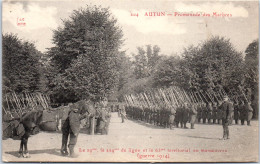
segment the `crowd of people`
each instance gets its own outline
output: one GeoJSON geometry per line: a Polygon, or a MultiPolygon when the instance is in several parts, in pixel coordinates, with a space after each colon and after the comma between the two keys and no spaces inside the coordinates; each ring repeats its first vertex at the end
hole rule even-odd
{"type": "MultiPolygon", "coordinates": [[[[124,123],[126,119],[133,119],[142,121],[159,126],[172,129],[177,128],[184,128],[188,130],[187,123],[190,123],[190,129],[195,129],[195,123],[212,124],[222,124],[223,128],[223,139],[229,139],[229,133],[228,126],[233,123],[238,124],[240,119],[241,125],[245,125],[245,120],[249,127],[253,114],[253,110],[250,101],[240,101],[240,103],[233,103],[227,96],[223,96],[223,101],[204,103],[206,102],[191,103],[193,102],[185,102],[177,106],[172,106],[172,108],[167,108],[167,107],[159,109],[153,108],[143,108],[140,106],[132,106],[126,103],[113,103],[109,107],[106,97],[96,102],[82,100],[73,104],[72,102],[66,106],[61,106],[58,108],[52,108],[45,112],[47,110],[31,110],[24,114],[20,120],[27,120],[32,121],[29,117],[32,112],[42,111],[38,115],[42,122],[36,121],[34,127],[29,127],[32,129],[39,123],[39,127],[46,127],[53,124],[45,124],[51,121],[54,122],[54,126],[59,127],[59,122],[60,122],[62,134],[62,139],[61,154],[65,156],[70,155],[71,157],[75,157],[74,148],[77,142],[77,138],[79,134],[82,123],[81,119],[85,119],[85,123],[83,123],[85,127],[95,134],[108,134],[109,125],[111,116],[111,112],[118,112],[118,116],[122,118],[122,123],[124,123]],[[52,114],[53,111],[57,117],[53,117],[53,120],[51,120],[49,116],[43,116],[47,113],[52,114]],[[44,117],[48,118],[44,122],[44,117]]],[[[12,121],[13,119],[6,120],[5,116],[3,121],[12,121]]],[[[5,129],[8,129],[10,123],[8,123],[5,129]]],[[[23,124],[24,127],[25,125],[22,121],[19,125],[23,124]]],[[[18,129],[18,125],[14,128],[18,129]]]]}
{"type": "MultiPolygon", "coordinates": [[[[190,103],[186,102],[170,109],[164,108],[161,109],[145,108],[134,106],[126,106],[126,113],[129,118],[137,120],[145,121],[145,122],[159,126],[166,127],[173,129],[173,126],[183,128],[188,128],[186,123],[190,123],[191,127],[189,128],[194,129],[194,125],[196,121],[196,123],[210,124],[222,124],[223,118],[225,116],[225,112],[223,109],[223,105],[224,101],[219,101],[217,102],[210,102],[206,103],[204,102],[194,103],[190,103]]],[[[252,118],[253,114],[253,110],[249,101],[240,101],[240,103],[234,103],[230,100],[227,100],[232,104],[232,108],[230,112],[230,121],[229,119],[230,124],[234,123],[239,125],[239,120],[241,125],[245,125],[245,120],[250,127],[250,122],[252,118]]]]}

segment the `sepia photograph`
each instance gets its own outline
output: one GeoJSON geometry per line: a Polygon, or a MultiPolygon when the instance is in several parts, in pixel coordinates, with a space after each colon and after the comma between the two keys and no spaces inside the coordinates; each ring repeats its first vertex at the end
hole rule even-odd
{"type": "Polygon", "coordinates": [[[35,0],[3,0],[2,7],[2,162],[9,162],[176,162],[259,162],[259,156],[259,8],[259,1],[222,1],[206,0],[202,1],[184,0],[35,0]]]}

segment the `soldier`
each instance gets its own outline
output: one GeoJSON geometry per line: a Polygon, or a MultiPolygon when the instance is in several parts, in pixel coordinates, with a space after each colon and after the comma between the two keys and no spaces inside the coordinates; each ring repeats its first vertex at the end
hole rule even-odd
{"type": "Polygon", "coordinates": [[[234,115],[234,106],[232,101],[229,102],[232,103],[233,107],[231,113],[230,125],[234,124],[233,123],[234,115]]]}
{"type": "Polygon", "coordinates": [[[238,124],[238,121],[240,117],[239,106],[237,100],[234,105],[234,116],[235,124],[238,124]]]}
{"type": "Polygon", "coordinates": [[[217,103],[215,102],[213,102],[213,107],[212,105],[213,111],[212,115],[213,123],[213,124],[217,123],[218,118],[217,115],[218,110],[217,109],[217,103]]]}
{"type": "Polygon", "coordinates": [[[106,113],[106,117],[105,117],[107,121],[106,123],[105,130],[106,134],[108,134],[109,129],[109,125],[111,117],[111,114],[109,110],[108,112],[105,108],[106,113]]]}
{"type": "Polygon", "coordinates": [[[224,113],[223,114],[222,120],[223,130],[223,140],[229,139],[229,131],[228,127],[230,124],[231,117],[231,113],[233,109],[233,105],[229,100],[227,96],[225,96],[224,99],[224,101],[222,105],[222,109],[224,113]]]}
{"type": "Polygon", "coordinates": [[[247,110],[247,125],[250,126],[251,126],[250,122],[252,118],[253,114],[253,108],[251,106],[251,102],[246,102],[245,107],[246,112],[247,110]]]}
{"type": "Polygon", "coordinates": [[[170,114],[169,116],[169,110],[165,107],[163,108],[162,119],[162,124],[164,128],[168,128],[169,118],[170,114]]]}
{"type": "Polygon", "coordinates": [[[120,105],[118,103],[117,106],[118,117],[121,117],[120,105]]]}
{"type": "Polygon", "coordinates": [[[199,103],[197,105],[197,113],[198,123],[200,123],[202,118],[202,109],[201,105],[203,104],[199,103]]]}
{"type": "Polygon", "coordinates": [[[74,151],[74,148],[77,142],[77,138],[80,130],[80,120],[88,116],[85,114],[81,116],[80,115],[82,111],[78,111],[80,110],[76,108],[75,105],[71,105],[70,107],[71,111],[69,113],[67,118],[64,123],[62,127],[62,141],[61,154],[65,156],[69,155],[68,154],[67,147],[68,138],[70,135],[70,139],[68,147],[69,148],[70,156],[71,157],[77,157],[77,156],[74,151]]]}
{"type": "Polygon", "coordinates": [[[212,104],[211,102],[208,103],[207,112],[208,112],[207,115],[208,124],[212,124],[212,115],[213,111],[212,104]]]}
{"type": "Polygon", "coordinates": [[[122,123],[124,123],[124,121],[126,118],[126,114],[125,107],[123,103],[120,103],[119,107],[121,112],[121,115],[122,123]]]}
{"type": "Polygon", "coordinates": [[[223,102],[222,101],[218,101],[217,108],[217,114],[218,120],[218,124],[222,124],[222,120],[223,114],[224,113],[222,109],[222,106],[223,102]]]}
{"type": "Polygon", "coordinates": [[[242,100],[239,106],[240,116],[241,121],[241,125],[244,125],[244,122],[247,118],[247,110],[246,112],[244,101],[242,100]]]}
{"type": "Polygon", "coordinates": [[[197,109],[196,104],[191,104],[190,109],[190,119],[191,129],[194,129],[194,125],[196,120],[197,113],[197,109]]]}
{"type": "Polygon", "coordinates": [[[169,125],[171,130],[173,129],[174,120],[175,120],[176,111],[173,107],[170,111],[169,121],[169,125]]]}
{"type": "Polygon", "coordinates": [[[108,113],[106,109],[107,104],[107,100],[105,97],[101,102],[100,100],[99,106],[100,110],[99,108],[100,113],[99,122],[100,120],[99,125],[98,127],[101,132],[102,135],[107,134],[108,134],[107,127],[108,127],[108,123],[109,123],[107,118],[108,113]]]}
{"type": "Polygon", "coordinates": [[[175,117],[175,122],[177,129],[179,126],[180,121],[181,123],[181,116],[182,112],[181,114],[182,110],[181,106],[177,106],[175,117]]]}
{"type": "Polygon", "coordinates": [[[208,114],[207,108],[205,103],[202,103],[202,114],[203,124],[207,123],[206,122],[207,116],[208,115],[207,112],[208,114]]]}
{"type": "Polygon", "coordinates": [[[189,117],[189,113],[188,104],[186,103],[184,103],[184,107],[182,109],[182,119],[181,126],[186,129],[188,129],[188,127],[186,125],[187,121],[188,123],[189,117]]]}

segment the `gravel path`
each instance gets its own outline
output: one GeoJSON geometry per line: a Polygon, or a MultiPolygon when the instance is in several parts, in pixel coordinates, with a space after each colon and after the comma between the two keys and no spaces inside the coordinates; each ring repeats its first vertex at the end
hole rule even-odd
{"type": "Polygon", "coordinates": [[[156,162],[161,161],[167,162],[171,161],[176,162],[180,161],[185,162],[193,161],[194,162],[209,162],[220,161],[224,162],[233,161],[244,161],[249,162],[254,161],[258,161],[258,121],[252,121],[252,126],[248,126],[234,125],[230,126],[231,139],[223,141],[219,140],[222,136],[222,126],[219,125],[195,124],[195,129],[184,129],[176,128],[172,130],[158,127],[138,121],[126,120],[126,123],[121,123],[121,119],[117,116],[117,113],[112,113],[112,116],[108,135],[96,135],[92,136],[82,132],[79,136],[76,151],[79,156],[76,158],[63,157],[60,155],[61,137],[61,133],[52,133],[42,132],[30,138],[28,146],[31,158],[17,158],[20,141],[9,139],[2,141],[2,160],[11,162],[20,161],[37,161],[46,162],[50,161],[63,162],[70,162],[74,161],[83,162],[89,162],[93,161],[98,162],[129,161],[134,162],[139,161],[143,162],[152,161],[156,162]]]}

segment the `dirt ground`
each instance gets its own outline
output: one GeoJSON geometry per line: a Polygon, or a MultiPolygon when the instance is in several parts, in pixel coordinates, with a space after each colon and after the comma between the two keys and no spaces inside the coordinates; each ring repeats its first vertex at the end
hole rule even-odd
{"type": "Polygon", "coordinates": [[[131,162],[157,162],[161,161],[166,162],[192,162],[212,162],[217,161],[228,162],[232,161],[235,162],[242,161],[247,162],[258,161],[258,121],[252,121],[252,126],[233,125],[229,127],[231,138],[228,140],[220,140],[223,134],[222,126],[218,125],[196,124],[194,129],[184,129],[176,128],[173,130],[158,127],[138,121],[126,120],[126,123],[121,123],[121,119],[117,116],[117,113],[112,113],[112,116],[108,135],[89,135],[83,132],[79,134],[78,141],[76,147],[76,151],[79,156],[75,158],[64,157],[60,155],[61,139],[62,133],[52,133],[42,132],[31,137],[28,144],[29,152],[32,158],[18,158],[19,141],[10,139],[2,140],[2,160],[6,162],[24,161],[35,161],[48,162],[52,161],[63,162],[71,162],[75,161],[82,162],[109,162],[118,161],[122,162],[126,161],[131,162]]]}

